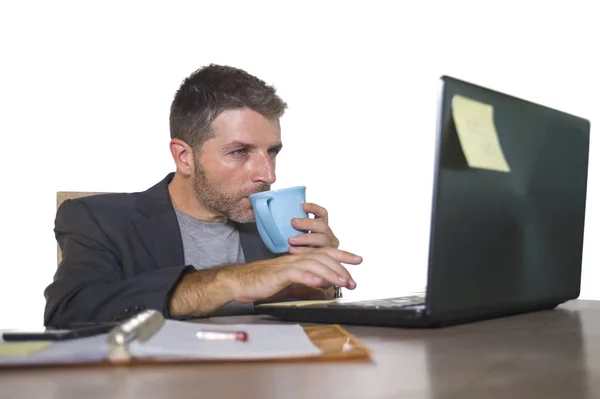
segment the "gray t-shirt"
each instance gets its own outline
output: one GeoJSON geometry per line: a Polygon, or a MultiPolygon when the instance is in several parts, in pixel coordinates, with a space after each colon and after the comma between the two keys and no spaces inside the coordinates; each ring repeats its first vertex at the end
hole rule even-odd
{"type": "Polygon", "coordinates": [[[212,223],[201,221],[181,212],[177,209],[176,212],[182,237],[185,260],[185,265],[192,265],[198,270],[230,264],[240,264],[245,262],[243,251],[240,242],[239,233],[235,227],[228,222],[220,223],[212,223]]]}
{"type": "MultiPolygon", "coordinates": [[[[186,265],[192,265],[199,270],[231,264],[243,264],[245,260],[238,230],[228,222],[218,223],[211,223],[198,220],[175,209],[180,229],[186,265]]],[[[254,309],[253,304],[242,304],[234,302],[230,302],[211,316],[218,316],[253,313],[254,309]]]]}

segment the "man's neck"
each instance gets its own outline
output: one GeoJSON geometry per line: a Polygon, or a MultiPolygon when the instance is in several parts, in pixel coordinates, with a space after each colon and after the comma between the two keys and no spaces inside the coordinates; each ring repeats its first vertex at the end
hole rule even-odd
{"type": "Polygon", "coordinates": [[[174,207],[181,212],[201,221],[213,223],[220,223],[225,221],[227,219],[222,215],[218,214],[204,206],[198,199],[193,188],[193,182],[182,176],[176,172],[174,177],[168,186],[169,194],[174,207]]]}

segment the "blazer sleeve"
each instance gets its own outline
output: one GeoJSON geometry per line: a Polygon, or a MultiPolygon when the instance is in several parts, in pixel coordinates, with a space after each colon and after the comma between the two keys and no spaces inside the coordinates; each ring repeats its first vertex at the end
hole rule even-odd
{"type": "Polygon", "coordinates": [[[125,319],[145,309],[156,309],[168,317],[168,303],[171,292],[184,273],[195,270],[192,266],[178,265],[151,271],[129,277],[124,276],[117,249],[96,221],[86,205],[78,201],[65,201],[58,209],[55,224],[55,235],[62,252],[62,261],[55,273],[53,281],[44,292],[46,303],[44,315],[44,325],[56,328],[64,328],[74,322],[107,322],[125,319]]]}

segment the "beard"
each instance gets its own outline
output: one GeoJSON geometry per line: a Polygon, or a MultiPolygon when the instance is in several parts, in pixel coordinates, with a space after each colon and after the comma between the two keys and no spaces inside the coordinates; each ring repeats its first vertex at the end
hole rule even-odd
{"type": "Polygon", "coordinates": [[[199,164],[198,160],[194,156],[194,164],[195,174],[193,187],[195,194],[199,202],[216,213],[222,214],[230,220],[239,223],[249,223],[255,221],[254,213],[251,206],[249,207],[242,202],[242,200],[252,194],[270,190],[270,185],[265,183],[261,183],[251,188],[241,190],[234,194],[227,194],[220,191],[209,181],[204,171],[199,164]]]}

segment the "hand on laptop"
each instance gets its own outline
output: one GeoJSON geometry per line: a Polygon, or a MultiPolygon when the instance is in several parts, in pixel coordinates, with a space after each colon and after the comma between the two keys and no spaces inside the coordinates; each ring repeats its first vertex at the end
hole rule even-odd
{"type": "Polygon", "coordinates": [[[314,203],[304,203],[303,208],[305,212],[314,214],[315,218],[296,218],[292,220],[292,226],[298,230],[310,232],[289,238],[289,242],[290,246],[289,251],[290,254],[298,254],[308,251],[312,248],[329,247],[338,248],[339,241],[332,231],[328,224],[328,213],[326,209],[314,203]]]}
{"type": "Polygon", "coordinates": [[[311,295],[319,294],[314,289],[321,289],[334,285],[347,288],[351,290],[356,288],[356,284],[347,269],[341,263],[357,265],[363,261],[361,257],[345,251],[329,247],[325,248],[310,249],[301,253],[283,256],[273,259],[259,261],[233,267],[227,270],[229,276],[223,276],[231,283],[227,285],[235,301],[248,303],[273,298],[294,283],[307,286],[304,294],[311,290],[311,295]]]}
{"type": "Polygon", "coordinates": [[[311,300],[320,300],[333,299],[334,295],[333,285],[327,284],[320,287],[314,287],[298,283],[292,283],[274,295],[264,300],[266,302],[272,302],[284,299],[311,300]]]}

